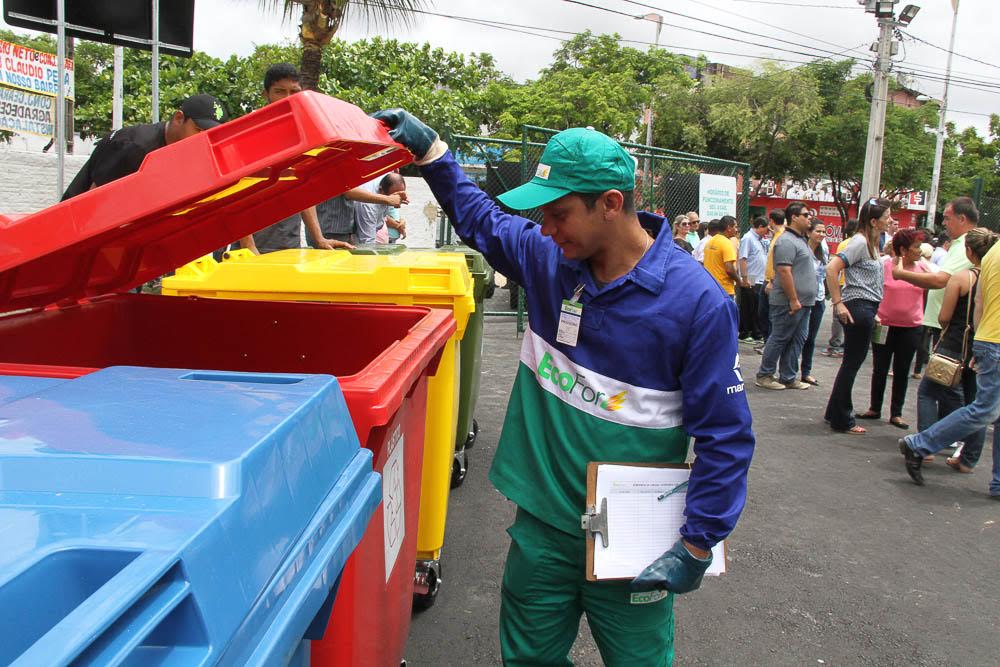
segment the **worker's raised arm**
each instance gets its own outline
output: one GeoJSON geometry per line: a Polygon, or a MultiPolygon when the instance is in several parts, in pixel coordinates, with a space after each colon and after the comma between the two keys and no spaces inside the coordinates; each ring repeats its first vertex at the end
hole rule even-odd
{"type": "Polygon", "coordinates": [[[542,236],[537,224],[525,218],[507,213],[467,177],[437,133],[403,109],[392,109],[378,112],[373,116],[389,127],[391,136],[414,154],[422,175],[463,241],[483,254],[494,268],[524,286],[529,287],[531,271],[526,270],[529,263],[537,261],[544,255],[558,251],[554,243],[542,236]]]}

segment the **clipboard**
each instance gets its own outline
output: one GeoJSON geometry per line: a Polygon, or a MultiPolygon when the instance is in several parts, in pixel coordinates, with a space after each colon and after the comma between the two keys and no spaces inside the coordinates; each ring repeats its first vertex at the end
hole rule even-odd
{"type": "MultiPolygon", "coordinates": [[[[619,466],[635,469],[648,468],[690,471],[690,465],[686,463],[635,463],[613,462],[589,462],[587,468],[586,501],[585,513],[581,517],[581,527],[585,531],[586,551],[586,580],[591,581],[602,581],[629,580],[635,576],[605,577],[598,578],[595,573],[595,553],[599,539],[603,548],[613,549],[616,542],[613,534],[609,533],[609,525],[607,503],[608,498],[604,496],[598,504],[598,472],[600,466],[619,466]]],[[[708,574],[721,574],[725,572],[726,555],[725,541],[713,548],[713,566],[708,574]]],[[[668,549],[679,535],[670,538],[655,555],[649,556],[643,567],[668,549]]]]}

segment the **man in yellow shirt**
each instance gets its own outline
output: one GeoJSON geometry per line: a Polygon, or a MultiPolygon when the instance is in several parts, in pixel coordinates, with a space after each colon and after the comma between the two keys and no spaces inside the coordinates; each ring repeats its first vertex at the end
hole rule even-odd
{"type": "Polygon", "coordinates": [[[718,221],[710,224],[709,234],[713,234],[705,248],[704,255],[704,266],[731,298],[735,298],[735,284],[739,273],[736,265],[737,253],[731,241],[737,234],[737,226],[736,219],[731,216],[725,216],[718,221]],[[711,226],[715,226],[714,233],[711,226]]]}
{"type": "Polygon", "coordinates": [[[977,288],[975,318],[975,339],[973,345],[974,364],[977,375],[977,395],[973,402],[951,413],[925,430],[899,439],[899,448],[904,457],[907,473],[916,484],[923,485],[922,466],[923,458],[993,423],[993,475],[989,489],[989,496],[1000,501],[1000,397],[1000,243],[996,243],[984,257],[977,288]]]}

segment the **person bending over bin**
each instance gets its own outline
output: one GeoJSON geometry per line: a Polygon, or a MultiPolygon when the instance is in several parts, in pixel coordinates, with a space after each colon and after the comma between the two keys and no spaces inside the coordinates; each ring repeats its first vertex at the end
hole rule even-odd
{"type": "Polygon", "coordinates": [[[227,115],[219,100],[208,94],[199,94],[186,99],[168,121],[126,127],[113,131],[98,141],[91,155],[63,194],[62,201],[66,200],[137,171],[148,153],[221,124],[227,120],[227,115]]]}
{"type": "Polygon", "coordinates": [[[520,363],[490,477],[496,488],[518,506],[502,583],[500,638],[502,657],[506,665],[571,665],[567,655],[577,635],[581,614],[585,612],[604,662],[609,665],[669,665],[674,657],[672,596],[697,590],[711,561],[711,547],[731,533],[745,504],[747,473],[755,443],[738,355],[736,306],[709,274],[674,244],[668,232],[651,239],[642,227],[668,229],[657,216],[633,211],[635,161],[612,139],[592,129],[575,128],[559,133],[548,142],[532,181],[499,196],[501,203],[514,210],[542,209],[542,225],[506,212],[469,180],[436,133],[406,111],[394,108],[374,115],[389,127],[391,136],[414,153],[422,174],[465,243],[483,253],[492,266],[526,288],[530,326],[521,348],[520,363]],[[579,523],[585,504],[587,462],[685,462],[690,437],[694,437],[695,458],[687,492],[686,521],[675,544],[631,582],[586,581],[585,538],[579,523]],[[583,310],[576,327],[560,311],[570,300],[583,310]]]}

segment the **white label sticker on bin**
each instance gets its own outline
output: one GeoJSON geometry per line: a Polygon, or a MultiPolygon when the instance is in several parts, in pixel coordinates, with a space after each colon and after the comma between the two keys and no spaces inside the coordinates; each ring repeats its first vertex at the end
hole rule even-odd
{"type": "Polygon", "coordinates": [[[383,516],[384,520],[385,580],[388,582],[405,537],[404,456],[404,441],[400,426],[396,426],[388,445],[389,454],[383,472],[383,516]]]}

